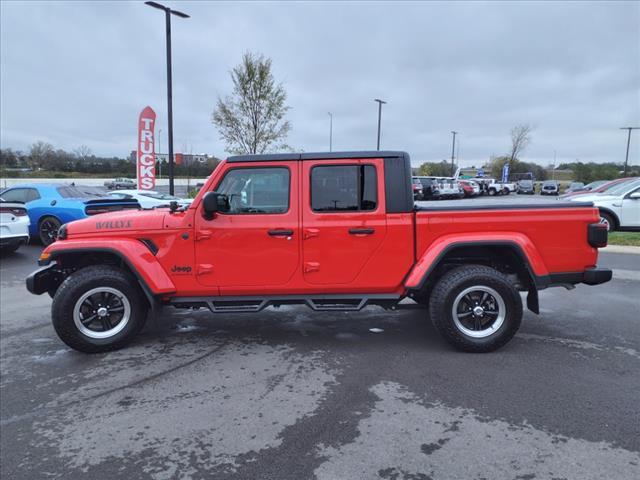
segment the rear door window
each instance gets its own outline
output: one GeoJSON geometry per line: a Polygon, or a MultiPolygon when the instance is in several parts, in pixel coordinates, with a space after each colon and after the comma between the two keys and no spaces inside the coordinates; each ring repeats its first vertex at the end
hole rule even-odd
{"type": "Polygon", "coordinates": [[[330,165],[328,166],[315,166],[311,171],[311,207],[314,212],[367,211],[375,210],[377,206],[377,179],[375,165],[330,165]]]}

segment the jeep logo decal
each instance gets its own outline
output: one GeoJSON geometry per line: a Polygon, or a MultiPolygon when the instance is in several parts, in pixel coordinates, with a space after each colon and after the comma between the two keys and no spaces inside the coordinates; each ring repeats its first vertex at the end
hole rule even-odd
{"type": "Polygon", "coordinates": [[[112,229],[131,228],[132,224],[131,220],[118,220],[114,221],[108,221],[96,222],[96,229],[112,229]]]}
{"type": "Polygon", "coordinates": [[[192,269],[190,266],[184,266],[174,265],[172,269],[171,270],[172,273],[190,273],[192,269]]]}

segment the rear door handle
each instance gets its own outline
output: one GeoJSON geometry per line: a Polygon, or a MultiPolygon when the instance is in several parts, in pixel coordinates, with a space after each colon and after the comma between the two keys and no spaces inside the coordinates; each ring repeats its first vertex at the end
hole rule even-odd
{"type": "Polygon", "coordinates": [[[292,231],[294,230],[277,229],[273,229],[275,230],[269,230],[268,233],[269,236],[292,236],[294,232],[292,231]]]}
{"type": "Polygon", "coordinates": [[[351,228],[353,229],[349,229],[349,234],[354,235],[369,235],[374,233],[376,229],[370,228],[351,228]]]}

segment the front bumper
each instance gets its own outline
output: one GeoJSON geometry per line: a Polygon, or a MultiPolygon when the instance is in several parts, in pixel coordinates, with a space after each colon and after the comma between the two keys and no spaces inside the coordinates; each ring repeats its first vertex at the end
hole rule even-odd
{"type": "Polygon", "coordinates": [[[28,276],[26,280],[26,287],[29,292],[33,294],[39,295],[49,291],[56,286],[56,273],[54,269],[55,265],[43,267],[35,271],[28,276]]]}

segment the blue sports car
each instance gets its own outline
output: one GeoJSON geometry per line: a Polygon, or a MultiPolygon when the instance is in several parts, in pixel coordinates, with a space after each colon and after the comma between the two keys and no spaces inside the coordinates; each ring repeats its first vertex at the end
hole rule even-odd
{"type": "Polygon", "coordinates": [[[58,184],[30,183],[11,186],[0,193],[0,197],[7,202],[21,202],[26,205],[30,221],[29,233],[31,237],[39,237],[45,246],[56,240],[58,228],[63,224],[92,215],[124,209],[141,208],[137,200],[111,198],[100,188],[69,184],[58,184]]]}

